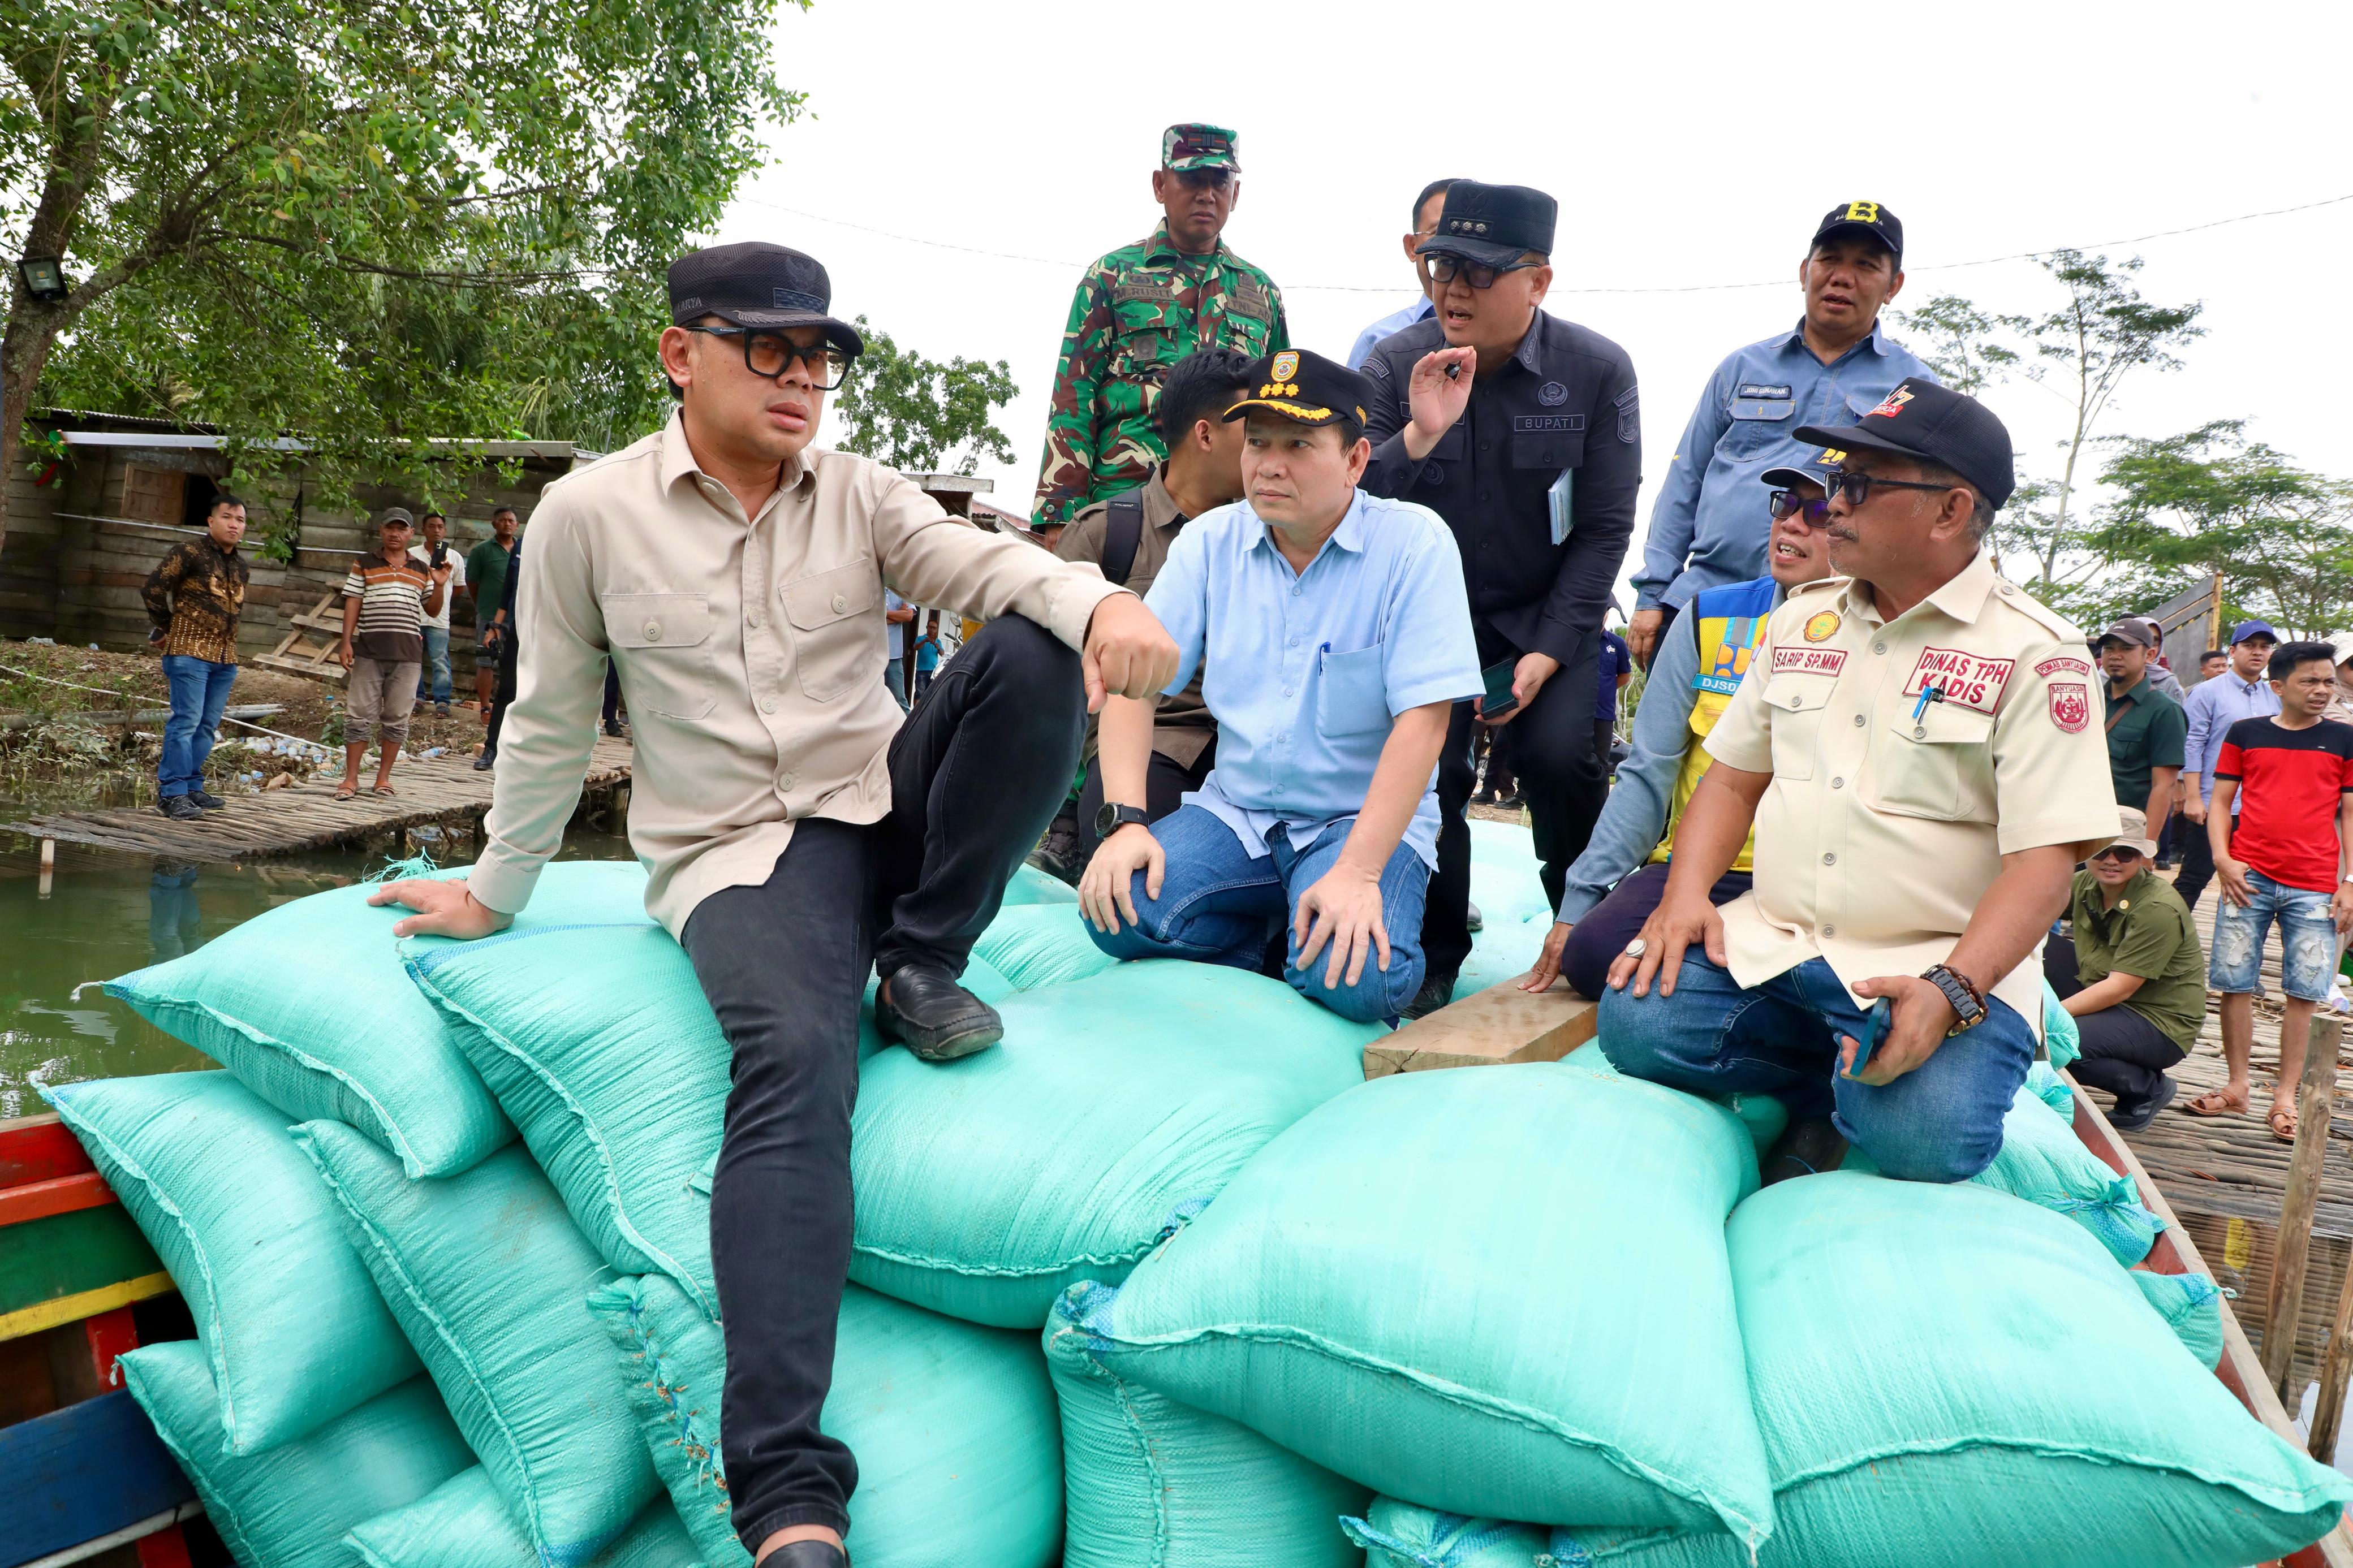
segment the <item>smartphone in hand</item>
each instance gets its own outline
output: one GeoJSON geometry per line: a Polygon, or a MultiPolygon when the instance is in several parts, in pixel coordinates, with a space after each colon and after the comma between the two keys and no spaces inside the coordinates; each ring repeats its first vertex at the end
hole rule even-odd
{"type": "Polygon", "coordinates": [[[1515,710],[1519,704],[1513,689],[1517,658],[1507,658],[1482,671],[1484,689],[1479,716],[1489,721],[1498,720],[1515,710]]]}
{"type": "Polygon", "coordinates": [[[1892,1025],[1892,1001],[1883,996],[1875,1001],[1866,1015],[1864,1030],[1860,1037],[1853,1062],[1846,1076],[1856,1079],[1864,1070],[1874,1051],[1884,1042],[1892,1025]]]}

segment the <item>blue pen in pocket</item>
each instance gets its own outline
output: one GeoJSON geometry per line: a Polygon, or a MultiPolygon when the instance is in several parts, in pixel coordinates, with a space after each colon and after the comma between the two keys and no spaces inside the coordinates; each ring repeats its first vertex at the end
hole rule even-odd
{"type": "Polygon", "coordinates": [[[1852,1068],[1845,1075],[1851,1078],[1858,1077],[1865,1068],[1874,1052],[1884,1041],[1892,1024],[1892,1004],[1888,998],[1882,997],[1874,1002],[1866,1014],[1864,1026],[1852,1068]]]}

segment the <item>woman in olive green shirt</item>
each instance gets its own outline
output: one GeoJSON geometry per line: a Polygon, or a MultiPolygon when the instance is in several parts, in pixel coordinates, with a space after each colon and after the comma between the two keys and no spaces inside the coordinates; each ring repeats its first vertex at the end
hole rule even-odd
{"type": "Polygon", "coordinates": [[[2112,1123],[2128,1132],[2147,1126],[2174,1096],[2178,1086],[2165,1072],[2194,1046],[2206,1011],[2205,963],[2189,908],[2150,868],[2156,846],[2146,838],[2146,817],[2138,808],[2120,807],[2121,835],[2074,877],[2070,912],[2074,937],[2050,937],[2044,951],[2045,976],[2081,1030],[2083,1057],[2071,1068],[2078,1082],[2116,1095],[2112,1123]]]}

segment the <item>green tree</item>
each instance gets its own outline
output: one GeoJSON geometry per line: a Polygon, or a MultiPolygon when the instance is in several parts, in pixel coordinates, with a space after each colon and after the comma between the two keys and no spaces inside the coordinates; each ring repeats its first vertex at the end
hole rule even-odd
{"type": "Polygon", "coordinates": [[[942,364],[899,347],[888,334],[871,328],[863,314],[855,320],[867,345],[833,404],[843,432],[839,449],[873,459],[902,472],[951,472],[972,475],[984,456],[1009,465],[1016,458],[1008,439],[994,422],[995,412],[1018,395],[1007,361],[990,363],[956,357],[942,364]],[[953,470],[940,467],[961,447],[953,470]]]}
{"type": "Polygon", "coordinates": [[[2115,497],[2101,506],[2085,543],[2116,571],[2111,595],[2122,604],[2155,604],[2219,571],[2230,598],[2260,614],[2289,636],[2324,636],[2353,603],[2353,483],[2311,473],[2269,446],[2245,440],[2243,421],[2220,420],[2162,439],[2121,439],[2099,477],[2115,497]]]}
{"type": "Polygon", "coordinates": [[[298,435],[331,490],[360,473],[423,476],[427,439],[564,434],[607,446],[659,421],[667,395],[645,341],[660,321],[660,273],[691,233],[710,228],[757,154],[759,125],[790,121],[801,100],[775,81],[762,38],[778,0],[644,0],[630,5],[545,6],[505,0],[9,0],[0,6],[0,248],[62,260],[69,289],[43,300],[13,279],[0,353],[0,474],[15,470],[24,416],[39,393],[50,399],[217,425],[240,482],[286,458],[269,443],[298,435]]]}
{"type": "Polygon", "coordinates": [[[2024,361],[2019,351],[2000,340],[2000,333],[2023,334],[2033,325],[2028,317],[1985,312],[1965,297],[1940,294],[1916,310],[1897,313],[1897,322],[1910,339],[1908,346],[1935,371],[1943,385],[1972,396],[1982,396],[1986,388],[2016,371],[2024,361]]]}

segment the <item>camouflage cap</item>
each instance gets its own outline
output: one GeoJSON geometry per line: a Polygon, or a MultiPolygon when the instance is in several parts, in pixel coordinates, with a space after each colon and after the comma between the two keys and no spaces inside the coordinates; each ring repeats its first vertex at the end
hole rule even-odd
{"type": "Polygon", "coordinates": [[[1168,127],[1164,135],[1163,166],[1166,171],[1178,172],[1208,168],[1226,168],[1239,173],[1238,139],[1233,131],[1204,123],[1182,123],[1168,127]]]}

